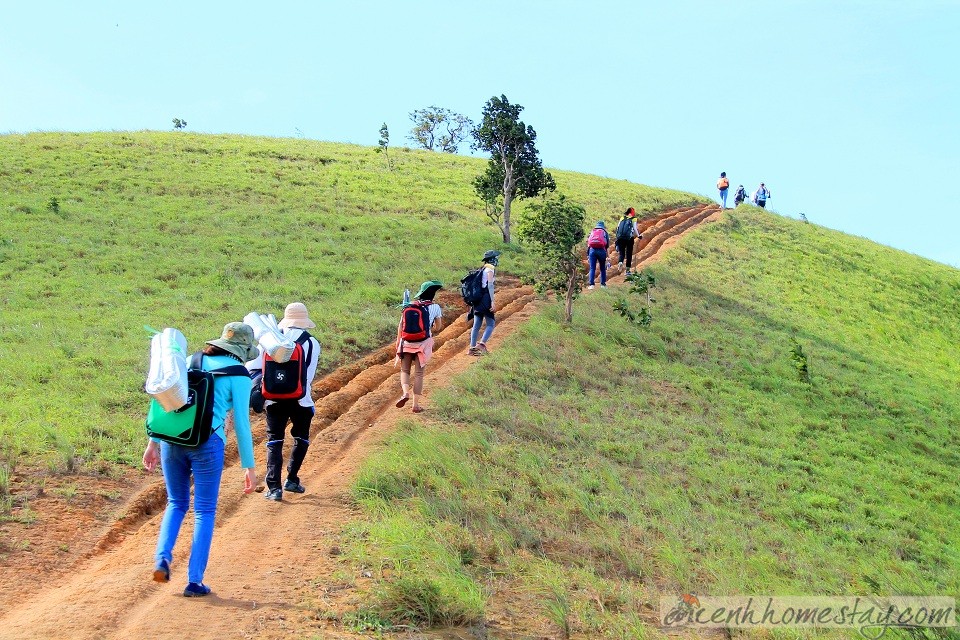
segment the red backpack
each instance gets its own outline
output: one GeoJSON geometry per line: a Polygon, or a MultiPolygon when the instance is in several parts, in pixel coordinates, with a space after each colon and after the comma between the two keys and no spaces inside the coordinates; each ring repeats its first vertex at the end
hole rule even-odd
{"type": "Polygon", "coordinates": [[[592,230],[587,243],[589,248],[606,248],[608,244],[604,229],[597,227],[592,230]]]}
{"type": "Polygon", "coordinates": [[[262,395],[264,399],[275,400],[298,400],[306,395],[307,389],[307,375],[312,348],[311,335],[305,331],[296,339],[296,345],[290,360],[281,364],[264,352],[264,365],[262,377],[262,395]],[[310,345],[309,350],[304,351],[304,344],[310,345]]]}
{"type": "Polygon", "coordinates": [[[430,320],[429,307],[432,302],[428,301],[416,301],[403,309],[400,326],[400,336],[403,341],[416,342],[422,341],[430,337],[430,320]]]}

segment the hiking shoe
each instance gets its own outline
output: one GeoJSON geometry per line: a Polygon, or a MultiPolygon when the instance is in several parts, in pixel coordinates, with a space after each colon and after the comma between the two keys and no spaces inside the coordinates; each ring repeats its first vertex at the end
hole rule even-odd
{"type": "Polygon", "coordinates": [[[481,355],[485,355],[489,354],[489,350],[484,343],[478,343],[477,348],[480,352],[481,355]]]}
{"type": "Polygon", "coordinates": [[[201,597],[206,596],[211,592],[211,588],[201,583],[196,583],[190,582],[184,590],[183,595],[185,597],[201,597]]]}
{"type": "Polygon", "coordinates": [[[600,284],[601,288],[607,288],[607,285],[605,284],[600,284]]]}
{"type": "Polygon", "coordinates": [[[468,350],[468,355],[473,356],[478,356],[482,355],[482,354],[478,347],[470,347],[468,350]]]}
{"type": "Polygon", "coordinates": [[[594,289],[594,285],[592,284],[588,286],[588,289],[592,290],[594,289]]]}
{"type": "Polygon", "coordinates": [[[301,494],[305,492],[305,487],[297,481],[287,479],[284,485],[283,490],[301,494]]]}
{"type": "Polygon", "coordinates": [[[156,565],[153,574],[153,580],[157,582],[168,582],[170,578],[170,569],[168,561],[165,559],[160,559],[156,565]]]}
{"type": "Polygon", "coordinates": [[[409,396],[405,394],[395,403],[396,408],[401,408],[405,405],[409,398],[409,396]]]}
{"type": "Polygon", "coordinates": [[[625,273],[626,276],[630,276],[631,274],[631,270],[629,269],[627,269],[625,273]]]}
{"type": "Polygon", "coordinates": [[[282,491],[279,487],[274,489],[268,489],[264,495],[265,499],[279,502],[282,501],[282,491]]]}

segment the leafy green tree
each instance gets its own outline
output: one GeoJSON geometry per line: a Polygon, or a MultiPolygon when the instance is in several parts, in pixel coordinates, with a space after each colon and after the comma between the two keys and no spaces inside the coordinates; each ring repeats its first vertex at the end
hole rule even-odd
{"type": "Polygon", "coordinates": [[[566,200],[564,194],[557,197],[532,203],[526,215],[519,220],[518,235],[537,257],[534,279],[535,288],[539,291],[553,291],[559,295],[564,291],[566,298],[566,322],[572,322],[573,303],[582,288],[584,277],[580,245],[585,235],[584,226],[586,212],[583,206],[566,200]]]}
{"type": "Polygon", "coordinates": [[[422,148],[430,150],[437,150],[449,153],[456,153],[459,147],[473,126],[473,122],[467,117],[444,108],[433,106],[411,112],[409,116],[414,125],[409,139],[422,148]]]}
{"type": "Polygon", "coordinates": [[[485,172],[474,180],[475,191],[484,203],[488,217],[500,228],[505,243],[511,243],[511,205],[513,200],[534,197],[546,191],[554,191],[556,186],[551,174],[543,169],[535,146],[536,131],[518,119],[523,107],[516,104],[510,104],[505,95],[489,99],[485,106],[481,123],[473,129],[473,149],[490,153],[491,157],[485,172]]]}
{"type": "Polygon", "coordinates": [[[175,130],[180,130],[185,129],[187,125],[186,121],[179,118],[173,118],[172,122],[175,130]]]}
{"type": "Polygon", "coordinates": [[[377,150],[378,153],[383,152],[388,170],[392,170],[391,162],[388,155],[389,133],[387,124],[384,122],[379,130],[380,136],[378,143],[379,146],[377,150]]]}

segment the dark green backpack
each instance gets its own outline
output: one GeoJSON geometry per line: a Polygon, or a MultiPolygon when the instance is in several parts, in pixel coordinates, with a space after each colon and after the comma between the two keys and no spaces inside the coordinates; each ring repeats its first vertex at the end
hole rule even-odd
{"type": "Polygon", "coordinates": [[[228,366],[214,371],[202,371],[202,351],[192,354],[188,367],[188,403],[181,408],[171,411],[165,411],[155,398],[151,400],[145,424],[148,437],[187,447],[197,447],[206,442],[212,433],[214,381],[216,377],[229,376],[238,376],[249,377],[249,373],[243,365],[228,366]]]}

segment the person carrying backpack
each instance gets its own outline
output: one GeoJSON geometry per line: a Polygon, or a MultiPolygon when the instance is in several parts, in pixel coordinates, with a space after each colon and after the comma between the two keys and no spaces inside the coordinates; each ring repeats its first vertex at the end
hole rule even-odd
{"type": "Polygon", "coordinates": [[[641,236],[638,231],[634,208],[631,207],[626,210],[618,224],[615,235],[616,245],[619,255],[618,269],[623,270],[626,264],[626,275],[631,275],[633,247],[635,238],[639,239],[641,236]]]}
{"type": "MultiPolygon", "coordinates": [[[[250,379],[247,375],[224,374],[214,377],[212,412],[209,437],[197,446],[187,446],[150,438],[141,460],[147,471],[153,471],[160,462],[167,491],[167,504],[161,523],[155,555],[154,581],[169,582],[173,549],[183,520],[190,507],[191,477],[194,488],[194,530],[187,572],[188,583],[183,593],[186,598],[207,596],[211,590],[203,581],[213,537],[219,491],[224,462],[225,428],[228,411],[233,411],[233,428],[244,473],[244,494],[253,492],[257,482],[249,417],[250,379]]],[[[230,322],[224,328],[220,339],[207,341],[205,348],[190,360],[199,362],[201,370],[214,372],[236,366],[257,356],[253,328],[241,322],[230,322]]]]}
{"type": "Polygon", "coordinates": [[[266,416],[267,442],[266,500],[282,501],[284,491],[303,494],[307,489],[300,483],[298,474],[310,444],[310,429],[315,410],[312,394],[312,385],[317,369],[321,346],[318,340],[306,331],[316,327],[303,303],[294,302],[287,305],[278,326],[296,345],[293,355],[287,363],[277,363],[261,351],[255,361],[247,363],[248,369],[262,369],[261,386],[266,416]],[[287,468],[287,478],[281,489],[281,476],[283,464],[283,448],[288,421],[291,425],[290,433],[294,442],[287,468]]]}
{"type": "Polygon", "coordinates": [[[735,195],[735,207],[741,205],[746,199],[747,195],[745,189],[743,185],[739,185],[738,189],[735,195]]]}
{"type": "Polygon", "coordinates": [[[765,185],[762,181],[753,196],[753,200],[756,205],[765,209],[766,201],[771,198],[769,189],[765,187],[765,185]]]}
{"type": "Polygon", "coordinates": [[[478,302],[471,306],[471,310],[468,314],[468,320],[472,319],[473,325],[470,336],[470,345],[468,349],[468,354],[474,356],[481,356],[489,353],[486,343],[490,338],[495,326],[494,288],[495,276],[495,270],[498,264],[499,251],[489,250],[484,253],[482,261],[480,283],[482,294],[478,302]],[[480,329],[485,319],[486,323],[482,337],[480,337],[480,329]]]}
{"type": "Polygon", "coordinates": [[[609,235],[605,228],[605,223],[599,220],[596,225],[589,235],[587,239],[589,267],[589,290],[594,288],[596,270],[598,266],[600,270],[601,284],[602,289],[606,287],[606,276],[607,250],[609,246],[609,235]]]}
{"type": "Polygon", "coordinates": [[[729,182],[725,172],[721,172],[720,177],[717,182],[717,187],[719,191],[722,209],[726,209],[727,196],[729,187],[729,182]]]}
{"type": "Polygon", "coordinates": [[[399,364],[401,368],[400,380],[402,395],[394,405],[401,409],[410,398],[412,389],[413,413],[421,413],[423,409],[419,402],[423,392],[423,383],[425,367],[431,358],[434,343],[433,330],[439,323],[442,313],[441,306],[433,301],[436,294],[442,287],[442,283],[435,280],[423,282],[413,301],[403,307],[397,335],[395,364],[399,364]],[[412,368],[414,376],[411,386],[410,378],[412,368]]]}

